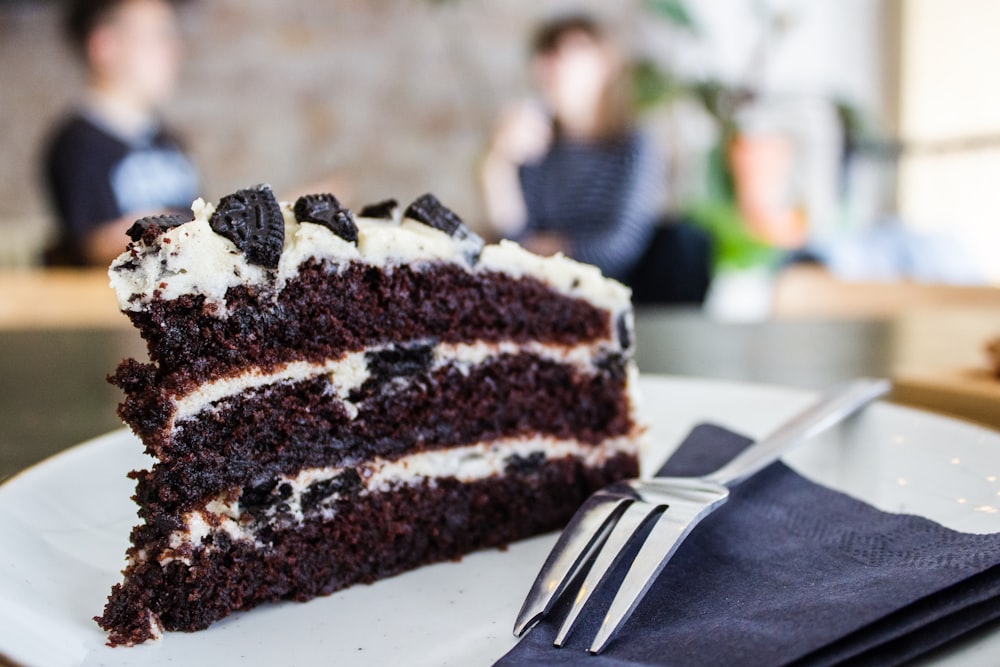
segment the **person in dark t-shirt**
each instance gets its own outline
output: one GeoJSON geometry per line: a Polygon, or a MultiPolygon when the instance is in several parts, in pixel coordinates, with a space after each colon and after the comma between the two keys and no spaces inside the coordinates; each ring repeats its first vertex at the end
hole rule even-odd
{"type": "Polygon", "coordinates": [[[175,137],[161,125],[156,113],[174,90],[181,59],[175,4],[166,0],[71,0],[65,20],[70,38],[83,56],[87,69],[87,92],[81,105],[59,123],[52,133],[44,157],[45,180],[59,224],[59,241],[46,252],[46,264],[107,265],[127,245],[126,229],[139,217],[188,210],[198,191],[197,171],[175,137]]]}

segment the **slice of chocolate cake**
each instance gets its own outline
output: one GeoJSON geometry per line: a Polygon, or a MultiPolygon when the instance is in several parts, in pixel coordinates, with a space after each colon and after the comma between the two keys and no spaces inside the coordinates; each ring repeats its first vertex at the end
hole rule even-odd
{"type": "Polygon", "coordinates": [[[150,361],[125,360],[111,380],[126,393],[119,412],[156,461],[149,470],[134,471],[141,522],[133,531],[123,583],[114,586],[100,623],[113,645],[141,643],[166,630],[198,630],[238,609],[276,600],[302,600],[561,527],[588,494],[613,480],[638,474],[637,444],[642,431],[635,418],[632,316],[628,290],[595,269],[560,256],[542,259],[509,242],[488,246],[430,194],[401,211],[390,201],[365,210],[372,217],[356,218],[331,195],[304,196],[292,206],[278,203],[265,185],[224,197],[216,207],[196,201],[193,221],[148,217],[130,229],[131,243],[109,271],[121,307],[148,342],[150,361]]]}

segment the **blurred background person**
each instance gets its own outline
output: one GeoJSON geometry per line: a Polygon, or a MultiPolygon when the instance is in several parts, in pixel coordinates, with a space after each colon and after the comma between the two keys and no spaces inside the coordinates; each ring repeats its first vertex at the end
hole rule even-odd
{"type": "Polygon", "coordinates": [[[52,133],[44,157],[44,175],[51,202],[58,219],[59,240],[46,251],[45,262],[51,265],[107,265],[127,244],[126,230],[137,218],[174,211],[187,211],[198,194],[198,172],[171,132],[159,121],[158,112],[174,91],[181,62],[181,45],[175,3],[164,0],[69,0],[65,10],[65,26],[68,37],[84,62],[87,78],[85,95],[79,106],[59,123],[52,133]]]}
{"type": "Polygon", "coordinates": [[[488,220],[499,235],[517,240],[531,250],[545,256],[560,251],[578,260],[596,265],[608,276],[624,280],[640,260],[652,238],[665,193],[665,165],[651,141],[635,127],[627,70],[622,55],[596,21],[581,14],[556,19],[541,26],[535,37],[531,57],[531,73],[542,103],[527,100],[504,111],[482,165],[481,177],[488,220]]]}

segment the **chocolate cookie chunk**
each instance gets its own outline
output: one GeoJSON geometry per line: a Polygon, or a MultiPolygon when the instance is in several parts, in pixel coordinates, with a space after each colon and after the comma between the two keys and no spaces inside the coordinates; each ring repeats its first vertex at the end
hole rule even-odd
{"type": "Polygon", "coordinates": [[[312,194],[300,197],[296,202],[293,208],[297,221],[319,224],[327,228],[341,238],[356,245],[358,241],[358,231],[351,211],[341,205],[333,194],[312,194]]]}
{"type": "Polygon", "coordinates": [[[431,227],[444,232],[455,239],[476,241],[480,246],[483,242],[481,238],[465,225],[461,218],[445,206],[433,195],[428,193],[423,195],[414,201],[405,211],[405,216],[423,223],[431,227]]]}
{"type": "Polygon", "coordinates": [[[427,371],[433,363],[434,357],[434,342],[417,342],[407,345],[395,345],[375,351],[366,351],[365,356],[370,378],[389,380],[395,377],[401,377],[414,375],[427,371]]]}
{"type": "Polygon", "coordinates": [[[309,511],[317,507],[322,502],[334,494],[343,494],[355,493],[363,488],[361,477],[355,469],[349,468],[338,476],[328,479],[312,483],[302,495],[300,503],[303,511],[309,511]]]}
{"type": "Polygon", "coordinates": [[[388,199],[376,203],[367,205],[362,208],[359,213],[359,217],[391,220],[393,217],[393,211],[398,207],[398,203],[396,199],[388,199]]]}
{"type": "Polygon", "coordinates": [[[245,256],[249,263],[271,268],[278,266],[283,248],[284,238],[284,220],[280,207],[269,186],[260,185],[253,188],[243,189],[221,199],[209,222],[212,229],[217,233],[232,241],[245,256]]]}
{"type": "Polygon", "coordinates": [[[166,230],[180,225],[190,220],[187,217],[175,214],[166,214],[168,215],[150,216],[139,219],[125,232],[134,243],[144,239],[149,244],[161,233],[166,230]]]}

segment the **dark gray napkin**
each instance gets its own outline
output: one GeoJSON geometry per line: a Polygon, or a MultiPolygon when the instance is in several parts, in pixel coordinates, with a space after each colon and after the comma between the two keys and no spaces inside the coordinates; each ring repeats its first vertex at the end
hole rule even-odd
{"type": "MultiPolygon", "coordinates": [[[[606,587],[593,595],[598,604],[582,615],[565,648],[552,647],[558,619],[565,613],[566,601],[496,664],[501,665],[707,665],[767,665],[900,664],[925,653],[1000,616],[1000,534],[978,535],[955,532],[922,517],[885,513],[855,499],[809,481],[778,462],[733,489],[729,502],[707,518],[687,539],[613,642],[597,657],[584,652],[611,598],[606,587]]],[[[705,474],[721,466],[751,441],[712,424],[697,426],[659,473],[680,476],[705,474]]],[[[614,585],[624,576],[624,570],[612,573],[614,585]]]]}

